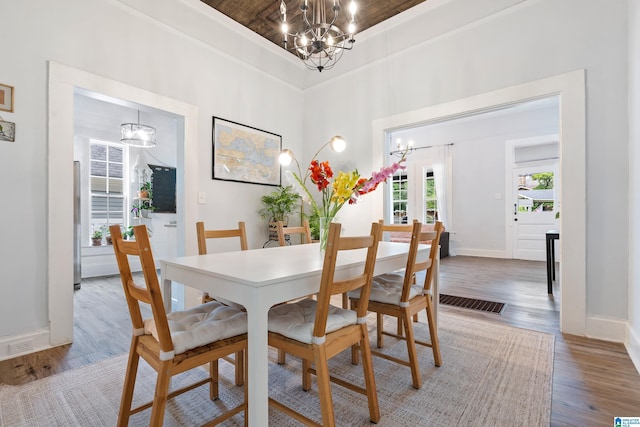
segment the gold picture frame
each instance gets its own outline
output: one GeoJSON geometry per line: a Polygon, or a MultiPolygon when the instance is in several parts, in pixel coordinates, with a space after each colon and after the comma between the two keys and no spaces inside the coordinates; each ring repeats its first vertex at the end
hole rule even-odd
{"type": "Polygon", "coordinates": [[[0,83],[0,111],[13,112],[14,110],[14,87],[0,83]]]}

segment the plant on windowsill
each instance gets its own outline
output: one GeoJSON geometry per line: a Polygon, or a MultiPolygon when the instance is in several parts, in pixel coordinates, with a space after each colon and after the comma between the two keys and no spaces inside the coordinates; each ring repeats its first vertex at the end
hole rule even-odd
{"type": "Polygon", "coordinates": [[[93,247],[94,246],[101,246],[102,244],[103,233],[99,230],[95,230],[91,237],[93,247]]]}
{"type": "Polygon", "coordinates": [[[289,215],[298,209],[302,200],[300,195],[296,192],[294,192],[291,186],[281,186],[270,193],[261,197],[262,208],[258,212],[261,218],[269,222],[269,240],[277,240],[277,222],[282,221],[285,226],[288,224],[289,215]]]}
{"type": "Polygon", "coordinates": [[[107,246],[112,244],[112,239],[109,228],[109,225],[105,224],[100,227],[100,231],[101,231],[106,241],[107,246]]]}

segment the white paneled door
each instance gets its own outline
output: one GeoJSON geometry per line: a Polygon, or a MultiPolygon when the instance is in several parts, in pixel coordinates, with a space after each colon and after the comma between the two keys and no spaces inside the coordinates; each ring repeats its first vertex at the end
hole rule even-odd
{"type": "Polygon", "coordinates": [[[511,214],[507,220],[512,222],[512,258],[517,259],[542,261],[546,260],[545,247],[545,235],[548,230],[558,230],[559,222],[556,217],[558,196],[556,188],[559,188],[557,159],[541,162],[536,162],[536,166],[514,167],[512,171],[511,214]]]}

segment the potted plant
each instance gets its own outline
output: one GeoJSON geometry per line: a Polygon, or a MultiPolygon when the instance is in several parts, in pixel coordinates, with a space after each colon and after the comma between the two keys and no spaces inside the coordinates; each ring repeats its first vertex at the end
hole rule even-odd
{"type": "Polygon", "coordinates": [[[110,233],[109,226],[105,224],[100,227],[100,230],[106,241],[107,246],[112,244],[112,238],[110,233]]]}
{"type": "Polygon", "coordinates": [[[133,204],[131,210],[134,218],[149,218],[149,212],[154,211],[154,207],[151,204],[151,200],[136,200],[133,204]]]}
{"type": "Polygon", "coordinates": [[[93,247],[94,246],[101,246],[102,244],[103,233],[99,230],[95,230],[91,237],[93,247]]]}
{"type": "Polygon", "coordinates": [[[301,196],[293,190],[292,186],[279,186],[277,189],[268,194],[261,197],[262,208],[258,212],[261,218],[269,222],[269,226],[270,232],[269,236],[270,240],[277,240],[276,225],[277,221],[282,221],[286,226],[288,223],[288,216],[300,207],[301,196]]]}
{"type": "Polygon", "coordinates": [[[130,226],[125,229],[123,229],[122,234],[122,238],[125,240],[134,240],[134,235],[133,226],[130,226]]]}
{"type": "Polygon", "coordinates": [[[143,199],[150,199],[152,196],[151,183],[147,181],[147,182],[143,183],[138,192],[138,198],[143,199]]]}

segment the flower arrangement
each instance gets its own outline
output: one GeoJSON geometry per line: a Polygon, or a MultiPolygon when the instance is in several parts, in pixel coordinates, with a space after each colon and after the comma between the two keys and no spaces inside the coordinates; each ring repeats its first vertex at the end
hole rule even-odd
{"type": "MultiPolygon", "coordinates": [[[[303,200],[311,206],[312,214],[317,214],[322,222],[330,222],[345,204],[356,204],[359,197],[375,190],[379,184],[385,182],[399,170],[405,170],[406,151],[398,161],[387,167],[383,167],[378,171],[372,173],[371,177],[366,178],[361,176],[357,169],[349,172],[340,171],[335,175],[328,161],[319,161],[315,158],[311,161],[304,179],[294,172],[286,171],[285,175],[296,191],[301,195],[303,200]],[[320,193],[320,202],[317,202],[306,185],[306,179],[310,179],[320,193]]],[[[323,244],[322,225],[321,227],[320,239],[323,244]]]]}

